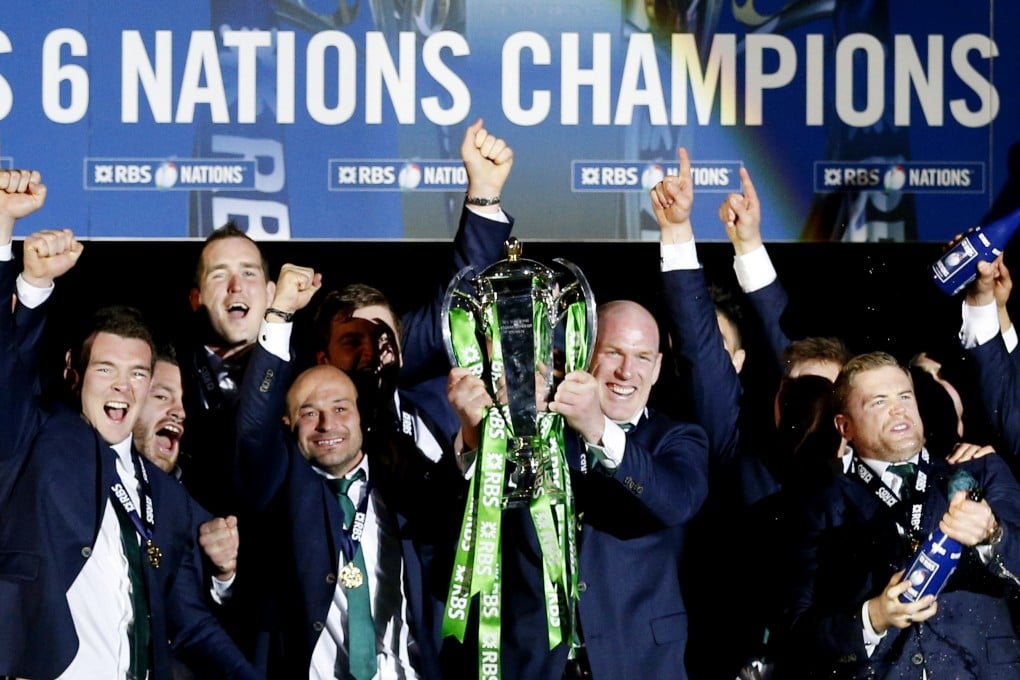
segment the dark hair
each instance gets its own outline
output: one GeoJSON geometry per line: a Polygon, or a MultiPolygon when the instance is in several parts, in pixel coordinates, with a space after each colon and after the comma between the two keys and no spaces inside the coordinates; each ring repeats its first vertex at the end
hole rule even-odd
{"type": "Polygon", "coordinates": [[[316,350],[323,351],[327,349],[331,338],[333,320],[346,321],[352,317],[355,311],[370,306],[382,306],[391,312],[396,326],[393,330],[399,338],[402,331],[401,321],[384,294],[379,290],[365,284],[355,283],[338,290],[331,291],[322,298],[316,309],[313,323],[316,345],[316,350]]]}
{"type": "Polygon", "coordinates": [[[205,241],[196,266],[193,284],[196,288],[200,287],[205,270],[204,254],[211,243],[231,238],[240,238],[251,242],[259,253],[261,267],[266,280],[270,280],[269,264],[257,242],[232,221],[216,229],[208,235],[205,241]]]}
{"type": "Polygon", "coordinates": [[[958,428],[960,420],[952,399],[944,386],[938,383],[932,374],[917,366],[913,366],[908,369],[912,377],[917,404],[924,430],[926,445],[933,454],[941,456],[948,456],[959,440],[958,428]]]}
{"type": "Polygon", "coordinates": [[[778,417],[778,443],[781,451],[797,460],[830,460],[836,456],[841,438],[834,424],[832,404],[833,384],[824,377],[809,374],[783,380],[777,395],[778,417]]]}
{"type": "Polygon", "coordinates": [[[133,307],[118,305],[99,308],[77,334],[77,339],[71,349],[71,357],[72,367],[80,373],[89,364],[93,342],[99,333],[107,333],[123,338],[143,340],[150,348],[154,365],[156,350],[151,332],[141,312],[133,307]]]}
{"type": "Polygon", "coordinates": [[[842,367],[853,355],[842,340],[836,337],[807,337],[790,343],[782,352],[781,358],[784,374],[789,375],[791,368],[795,365],[810,361],[832,362],[842,367]]]}
{"type": "Polygon", "coordinates": [[[833,386],[833,406],[835,414],[845,413],[849,394],[852,389],[854,380],[858,374],[888,366],[897,368],[910,378],[910,372],[900,364],[894,356],[884,352],[872,352],[865,354],[859,355],[848,360],[843,366],[833,386]]]}
{"type": "Polygon", "coordinates": [[[157,342],[154,357],[154,361],[161,361],[179,367],[180,364],[175,346],[171,343],[165,342],[157,342]]]}

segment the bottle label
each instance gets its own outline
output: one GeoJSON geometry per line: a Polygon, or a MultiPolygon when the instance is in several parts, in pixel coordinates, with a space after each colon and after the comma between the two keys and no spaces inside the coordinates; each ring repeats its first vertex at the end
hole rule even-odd
{"type": "Polygon", "coordinates": [[[962,554],[962,549],[952,541],[933,542],[929,540],[917,554],[907,570],[904,578],[911,586],[899,597],[902,602],[913,602],[929,594],[938,595],[942,590],[956,566],[962,554]]]}
{"type": "Polygon", "coordinates": [[[976,263],[979,253],[969,238],[964,238],[932,265],[932,271],[937,282],[943,290],[951,294],[957,293],[971,281],[976,274],[976,263]]]}

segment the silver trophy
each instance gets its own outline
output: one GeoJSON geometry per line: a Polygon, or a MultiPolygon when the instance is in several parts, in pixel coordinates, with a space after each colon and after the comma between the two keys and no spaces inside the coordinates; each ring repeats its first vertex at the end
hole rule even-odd
{"type": "MultiPolygon", "coordinates": [[[[445,344],[452,366],[468,366],[486,383],[496,408],[500,408],[509,424],[510,437],[507,448],[510,474],[503,500],[508,507],[528,504],[536,493],[536,478],[545,470],[547,451],[539,422],[557,414],[548,413],[547,406],[570,364],[569,357],[572,353],[580,368],[587,368],[596,332],[595,302],[589,283],[580,269],[568,261],[557,258],[555,268],[521,257],[521,243],[512,236],[505,244],[507,257],[476,274],[470,265],[458,273],[449,285],[441,312],[445,344]]],[[[543,487],[546,493],[562,493],[546,481],[543,487]]]]}

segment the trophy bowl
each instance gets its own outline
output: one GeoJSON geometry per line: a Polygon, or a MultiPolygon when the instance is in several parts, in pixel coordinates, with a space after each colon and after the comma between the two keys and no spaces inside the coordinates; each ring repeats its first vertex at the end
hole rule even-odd
{"type": "Polygon", "coordinates": [[[565,481],[542,476],[548,470],[546,443],[549,428],[562,427],[559,416],[548,411],[548,405],[569,366],[588,367],[596,330],[595,302],[589,283],[579,268],[564,259],[554,259],[554,267],[521,257],[521,243],[512,236],[506,243],[507,257],[476,274],[472,266],[461,270],[449,284],[442,308],[443,339],[452,366],[465,366],[484,381],[496,407],[502,412],[508,433],[507,452],[509,476],[504,500],[507,507],[530,502],[540,487],[545,493],[562,494],[565,481]]]}

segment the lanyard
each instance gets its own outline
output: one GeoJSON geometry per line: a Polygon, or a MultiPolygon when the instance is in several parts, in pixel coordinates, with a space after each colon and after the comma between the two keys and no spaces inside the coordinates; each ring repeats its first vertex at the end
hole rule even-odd
{"type": "MultiPolygon", "coordinates": [[[[927,499],[928,487],[929,456],[927,450],[921,449],[916,478],[914,484],[913,502],[910,507],[909,520],[909,537],[913,548],[917,546],[923,538],[921,530],[921,523],[923,508],[927,499]]],[[[900,504],[900,501],[888,486],[882,482],[879,476],[855,454],[852,460],[850,472],[853,477],[863,484],[887,507],[893,508],[900,504]]]]}
{"type": "Polygon", "coordinates": [[[151,492],[151,486],[145,468],[136,452],[132,450],[131,455],[139,488],[139,495],[144,511],[144,516],[139,512],[127,491],[118,471],[114,467],[114,482],[111,487],[112,496],[119,502],[145,544],[149,563],[156,568],[160,566],[162,552],[154,543],[152,539],[154,532],[154,505],[151,492]]]}
{"type": "Polygon", "coordinates": [[[371,480],[366,479],[361,499],[356,509],[350,529],[342,528],[340,539],[340,546],[347,563],[351,562],[359,548],[365,524],[368,503],[371,493],[371,480]]]}

